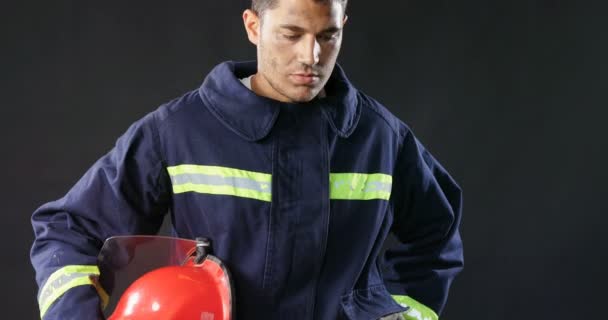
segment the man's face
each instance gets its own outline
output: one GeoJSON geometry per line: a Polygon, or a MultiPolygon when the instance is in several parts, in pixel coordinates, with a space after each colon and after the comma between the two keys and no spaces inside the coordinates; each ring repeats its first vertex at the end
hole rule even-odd
{"type": "Polygon", "coordinates": [[[341,46],[342,36],[342,28],[346,19],[343,6],[339,1],[331,1],[318,3],[313,0],[278,0],[276,8],[266,10],[260,18],[251,11],[244,13],[244,18],[250,40],[257,45],[258,71],[252,82],[253,90],[257,93],[284,102],[306,102],[312,100],[322,90],[333,70],[341,46]],[[259,18],[257,23],[247,23],[254,20],[259,18]]]}

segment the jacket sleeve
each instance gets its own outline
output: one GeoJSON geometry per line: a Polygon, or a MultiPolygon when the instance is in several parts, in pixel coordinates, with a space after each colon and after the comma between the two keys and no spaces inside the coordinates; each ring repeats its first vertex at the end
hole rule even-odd
{"type": "Polygon", "coordinates": [[[170,200],[170,184],[160,153],[153,112],[135,123],[118,139],[114,148],[94,164],[63,198],[44,204],[33,213],[32,222],[35,238],[30,252],[31,262],[35,270],[38,287],[38,299],[41,319],[104,319],[100,306],[108,301],[108,295],[99,283],[99,269],[96,263],[96,257],[105,239],[115,235],[156,233],[160,228],[170,200]]]}
{"type": "Polygon", "coordinates": [[[394,218],[391,230],[397,242],[386,249],[384,257],[384,267],[383,274],[385,285],[398,303],[411,308],[404,314],[405,320],[414,319],[424,320],[437,319],[446,302],[451,282],[463,267],[463,252],[459,229],[461,217],[461,189],[445,170],[412,134],[409,130],[403,141],[395,170],[391,202],[393,207],[394,218]]]}

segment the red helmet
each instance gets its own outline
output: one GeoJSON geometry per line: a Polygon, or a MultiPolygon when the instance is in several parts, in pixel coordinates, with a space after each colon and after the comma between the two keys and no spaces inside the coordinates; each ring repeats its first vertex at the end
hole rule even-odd
{"type": "MultiPolygon", "coordinates": [[[[145,320],[152,319],[175,320],[232,320],[233,308],[232,287],[228,271],[219,259],[209,254],[210,248],[210,242],[206,239],[189,240],[163,237],[155,237],[151,244],[147,242],[150,248],[156,247],[162,251],[169,252],[169,259],[163,258],[165,266],[158,267],[144,274],[131,283],[121,296],[112,314],[107,320],[145,320]],[[171,262],[177,260],[184,261],[180,264],[176,265],[171,262]],[[159,247],[168,247],[172,250],[163,249],[159,247]],[[164,243],[159,245],[159,240],[164,243]]],[[[134,248],[141,247],[142,236],[135,236],[138,241],[122,238],[121,250],[113,249],[111,254],[106,250],[105,256],[106,266],[110,256],[120,257],[122,268],[127,265],[133,269],[138,263],[133,259],[141,260],[142,253],[138,255],[134,248]],[[123,250],[130,246],[124,246],[125,242],[131,244],[131,248],[123,250]]],[[[155,260],[160,255],[156,252],[155,260]]],[[[113,265],[117,266],[115,258],[113,265]]],[[[144,258],[149,255],[143,254],[144,258]]]]}

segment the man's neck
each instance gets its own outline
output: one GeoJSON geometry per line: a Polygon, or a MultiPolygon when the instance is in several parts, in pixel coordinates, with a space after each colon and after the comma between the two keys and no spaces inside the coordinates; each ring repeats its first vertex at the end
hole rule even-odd
{"type": "MultiPolygon", "coordinates": [[[[254,92],[256,92],[253,88],[253,82],[252,80],[255,75],[254,73],[253,75],[247,76],[249,77],[239,79],[244,86],[250,90],[254,92]]],[[[322,98],[326,97],[326,94],[324,89],[321,89],[321,90],[317,96],[318,98],[322,98]]]]}

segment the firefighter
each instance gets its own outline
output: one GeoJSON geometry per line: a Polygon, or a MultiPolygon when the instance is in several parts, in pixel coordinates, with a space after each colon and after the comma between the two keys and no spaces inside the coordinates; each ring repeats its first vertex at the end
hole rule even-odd
{"type": "Polygon", "coordinates": [[[382,104],[355,88],[336,61],[340,49],[345,25],[347,0],[255,0],[242,16],[249,41],[257,47],[257,60],[248,62],[225,61],[214,68],[199,87],[161,106],[133,124],[118,140],[114,148],[94,164],[63,198],[42,205],[32,215],[35,238],[30,255],[39,287],[38,300],[42,319],[103,319],[101,307],[108,293],[100,281],[96,257],[104,240],[114,235],[155,234],[169,211],[174,235],[183,238],[207,237],[213,240],[215,254],[229,268],[234,284],[236,319],[437,319],[445,305],[450,285],[463,266],[462,244],[459,233],[461,214],[461,189],[444,168],[421,143],[407,125],[390,113],[382,104]],[[397,244],[382,250],[389,233],[394,235],[397,244]]]}

